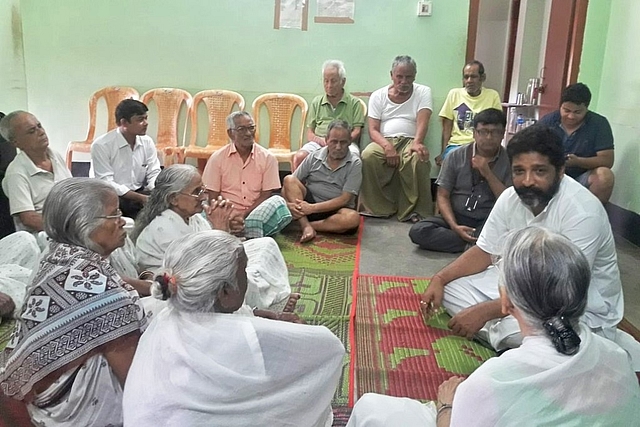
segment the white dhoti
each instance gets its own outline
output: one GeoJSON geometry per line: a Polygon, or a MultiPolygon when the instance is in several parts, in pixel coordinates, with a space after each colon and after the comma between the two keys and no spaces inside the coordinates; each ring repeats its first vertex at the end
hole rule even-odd
{"type": "MultiPolygon", "coordinates": [[[[492,266],[481,272],[454,280],[444,287],[444,294],[443,305],[452,317],[464,309],[483,302],[499,299],[498,283],[499,273],[497,268],[492,266]]],[[[519,325],[513,315],[488,321],[478,333],[478,337],[488,343],[497,351],[518,347],[522,342],[519,325]]]]}
{"type": "Polygon", "coordinates": [[[247,265],[246,269],[248,285],[245,297],[245,303],[250,306],[265,309],[280,302],[291,294],[291,288],[289,282],[288,271],[283,257],[276,242],[271,238],[266,237],[244,241],[243,245],[247,256],[247,265]]]}

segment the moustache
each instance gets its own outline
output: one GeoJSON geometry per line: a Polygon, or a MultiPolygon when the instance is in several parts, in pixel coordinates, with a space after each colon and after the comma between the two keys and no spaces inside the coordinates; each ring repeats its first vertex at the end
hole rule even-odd
{"type": "Polygon", "coordinates": [[[515,190],[518,195],[523,198],[527,198],[542,197],[546,196],[546,192],[537,188],[531,187],[515,187],[515,190]]]}

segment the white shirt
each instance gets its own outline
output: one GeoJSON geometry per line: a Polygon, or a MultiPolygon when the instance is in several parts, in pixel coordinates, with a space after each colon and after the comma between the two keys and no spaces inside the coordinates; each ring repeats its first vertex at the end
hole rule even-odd
{"type": "Polygon", "coordinates": [[[119,197],[131,190],[139,190],[146,183],[145,188],[149,190],[154,188],[155,180],[161,169],[155,145],[151,137],[145,135],[136,137],[136,142],[132,151],[127,141],[117,128],[98,138],[91,144],[91,156],[92,160],[90,176],[106,181],[112,185],[119,197]]]}
{"type": "Polygon", "coordinates": [[[13,216],[17,231],[25,230],[30,231],[21,222],[18,215],[19,213],[32,211],[41,213],[47,196],[55,183],[72,177],[71,173],[67,168],[64,160],[59,154],[48,148],[47,153],[52,163],[53,173],[37,167],[25,152],[20,152],[9,165],[2,183],[3,190],[9,199],[10,212],[13,216]]]}
{"type": "Polygon", "coordinates": [[[591,283],[589,288],[587,307],[583,320],[593,329],[603,328],[607,337],[606,329],[614,329],[622,319],[624,310],[623,296],[613,236],[606,212],[601,202],[584,187],[568,176],[564,176],[561,181],[559,190],[542,212],[535,217],[529,207],[522,202],[513,187],[507,188],[498,199],[477,241],[477,246],[489,254],[500,255],[504,238],[510,231],[517,230],[530,226],[540,226],[565,236],[580,248],[590,263],[591,269],[591,283]]]}
{"type": "Polygon", "coordinates": [[[414,83],[412,95],[408,100],[401,104],[397,104],[391,101],[388,96],[389,87],[384,87],[373,92],[370,98],[369,103],[368,116],[381,121],[380,128],[381,134],[385,137],[394,137],[398,136],[415,137],[417,122],[417,115],[420,110],[425,109],[432,110],[432,102],[431,89],[427,86],[414,83]]]}

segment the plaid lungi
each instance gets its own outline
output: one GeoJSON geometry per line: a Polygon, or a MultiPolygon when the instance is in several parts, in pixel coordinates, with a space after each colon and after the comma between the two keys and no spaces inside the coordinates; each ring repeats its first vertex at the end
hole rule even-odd
{"type": "Polygon", "coordinates": [[[245,219],[244,235],[247,239],[271,236],[280,231],[292,221],[292,216],[286,204],[286,201],[280,196],[274,195],[263,202],[254,209],[245,219]]]}

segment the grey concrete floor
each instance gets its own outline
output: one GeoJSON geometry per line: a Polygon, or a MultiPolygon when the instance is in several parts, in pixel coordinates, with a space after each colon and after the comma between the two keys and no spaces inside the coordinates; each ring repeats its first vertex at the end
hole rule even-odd
{"type": "MultiPolygon", "coordinates": [[[[361,246],[359,274],[419,277],[430,277],[443,267],[455,259],[456,255],[427,251],[419,249],[410,241],[408,234],[410,224],[398,222],[395,218],[387,219],[372,218],[366,217],[361,246]]],[[[616,236],[616,244],[619,265],[625,300],[625,316],[635,327],[640,328],[640,248],[621,238],[616,236]]]]}

